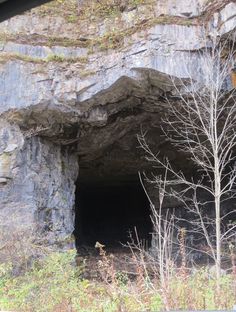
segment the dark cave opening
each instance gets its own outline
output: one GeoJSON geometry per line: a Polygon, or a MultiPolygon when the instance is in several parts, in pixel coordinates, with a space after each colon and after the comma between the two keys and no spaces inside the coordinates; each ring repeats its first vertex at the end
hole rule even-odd
{"type": "Polygon", "coordinates": [[[149,202],[141,186],[140,182],[137,178],[130,181],[97,181],[96,183],[79,181],[77,185],[76,198],[75,221],[75,235],[77,248],[82,245],[94,247],[97,241],[109,247],[118,247],[130,241],[130,234],[136,241],[135,228],[140,240],[150,246],[151,240],[152,225],[150,217],[150,207],[149,202]]]}

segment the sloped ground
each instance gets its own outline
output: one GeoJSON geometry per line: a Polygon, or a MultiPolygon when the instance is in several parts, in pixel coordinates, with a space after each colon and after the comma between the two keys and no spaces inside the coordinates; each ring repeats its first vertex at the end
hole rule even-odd
{"type": "MultiPolygon", "coordinates": [[[[109,256],[104,255],[96,262],[99,264],[100,282],[89,279],[84,279],[84,260],[81,260],[78,267],[75,267],[74,260],[75,254],[71,251],[61,253],[51,253],[48,257],[41,261],[37,261],[31,269],[17,277],[11,276],[10,272],[11,268],[1,264],[0,287],[0,308],[5,310],[41,312],[62,311],[60,312],[73,311],[88,312],[97,311],[101,312],[122,311],[128,312],[145,311],[158,311],[162,309],[172,309],[197,310],[212,309],[231,310],[235,300],[235,277],[232,275],[223,276],[221,280],[221,290],[216,297],[216,286],[215,281],[211,274],[205,270],[201,270],[191,274],[184,270],[175,271],[167,283],[165,288],[161,288],[158,281],[155,276],[148,277],[140,263],[136,265],[136,277],[130,279],[129,274],[117,268],[113,265],[114,260],[109,256]]],[[[94,262],[92,266],[97,266],[94,262]]],[[[121,258],[119,254],[119,263],[121,258]]]]}
{"type": "MultiPolygon", "coordinates": [[[[199,61],[199,52],[206,44],[206,34],[215,35],[227,35],[235,29],[235,2],[210,2],[206,13],[204,1],[127,1],[121,6],[116,2],[104,1],[85,3],[78,13],[76,1],[56,1],[0,24],[0,111],[1,115],[0,134],[0,201],[1,209],[9,218],[9,212],[24,214],[29,223],[35,221],[55,233],[55,239],[63,240],[72,234],[74,227],[75,184],[78,178],[91,181],[98,176],[110,176],[112,172],[125,178],[149,167],[138,150],[136,136],[142,128],[149,133],[150,144],[177,164],[181,163],[182,157],[172,149],[161,135],[161,120],[165,113],[166,97],[172,98],[175,106],[170,76],[199,79],[202,65],[199,61]]],[[[184,162],[183,166],[190,170],[189,163],[184,162]]]]}

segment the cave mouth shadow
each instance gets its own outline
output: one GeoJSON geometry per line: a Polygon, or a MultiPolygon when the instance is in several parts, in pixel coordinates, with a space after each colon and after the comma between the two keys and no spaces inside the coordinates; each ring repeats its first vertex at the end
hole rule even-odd
{"type": "Polygon", "coordinates": [[[151,242],[152,223],[150,217],[150,205],[138,178],[134,178],[128,182],[126,181],[101,181],[94,183],[83,183],[83,181],[78,181],[77,185],[76,196],[75,219],[75,228],[74,232],[77,250],[82,246],[94,247],[97,241],[109,248],[117,248],[131,240],[130,235],[136,240],[135,229],[137,230],[139,240],[145,241],[146,246],[150,246],[151,242]]]}

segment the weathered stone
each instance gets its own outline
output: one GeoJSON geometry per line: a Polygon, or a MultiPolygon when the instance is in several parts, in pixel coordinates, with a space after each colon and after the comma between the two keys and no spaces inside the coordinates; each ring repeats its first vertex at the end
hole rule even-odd
{"type": "Polygon", "coordinates": [[[6,178],[0,178],[0,184],[3,183],[3,184],[7,183],[8,179],[6,178]]]}
{"type": "Polygon", "coordinates": [[[11,158],[9,154],[7,153],[3,153],[5,154],[0,155],[0,175],[1,177],[5,177],[9,178],[11,175],[11,170],[10,172],[11,166],[11,158]]]}
{"type": "MultiPolygon", "coordinates": [[[[34,226],[39,224],[53,232],[51,239],[56,240],[64,238],[72,233],[74,223],[73,218],[75,182],[77,178],[78,170],[77,159],[75,155],[69,152],[67,148],[63,148],[52,143],[38,138],[31,138],[22,143],[14,150],[14,154],[4,152],[0,156],[0,181],[1,185],[0,190],[0,210],[1,214],[7,211],[8,216],[24,215],[26,222],[34,226]]],[[[16,134],[18,129],[13,127],[4,123],[4,129],[10,129],[16,134]]],[[[8,148],[14,146],[8,145],[8,148]]]]}
{"type": "Polygon", "coordinates": [[[200,17],[204,12],[205,1],[162,1],[153,4],[152,9],[147,5],[140,5],[124,11],[119,17],[101,19],[95,25],[90,21],[79,21],[77,25],[66,22],[62,16],[40,16],[35,10],[25,15],[13,18],[0,25],[0,31],[6,38],[1,42],[0,69],[0,112],[2,119],[0,125],[0,211],[7,211],[8,215],[17,213],[24,214],[27,223],[38,223],[48,231],[53,233],[51,241],[62,240],[73,232],[74,224],[75,184],[78,174],[78,163],[81,169],[80,177],[83,181],[104,179],[111,180],[115,177],[121,181],[137,175],[137,171],[148,169],[149,165],[143,157],[138,146],[136,135],[142,130],[148,131],[150,143],[158,152],[167,154],[177,165],[182,158],[170,146],[161,135],[161,119],[165,112],[164,95],[172,93],[170,75],[179,78],[192,78],[198,82],[202,66],[199,52],[206,44],[206,36],[229,35],[236,27],[236,4],[232,2],[223,7],[209,20],[207,34],[203,24],[187,18],[200,17]],[[120,24],[124,33],[118,29],[120,24]],[[110,30],[114,28],[120,34],[110,30]]]}
{"type": "Polygon", "coordinates": [[[159,14],[172,15],[176,16],[193,17],[200,16],[203,11],[204,4],[208,1],[206,0],[160,0],[162,1],[157,1],[157,11],[159,14]]]}

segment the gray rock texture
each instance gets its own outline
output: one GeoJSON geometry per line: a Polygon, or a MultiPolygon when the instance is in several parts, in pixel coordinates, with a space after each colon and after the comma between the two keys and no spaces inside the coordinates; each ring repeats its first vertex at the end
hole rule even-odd
{"type": "Polygon", "coordinates": [[[18,127],[10,125],[5,122],[1,121],[0,130],[1,136],[0,159],[0,217],[12,218],[12,222],[25,222],[32,225],[35,229],[39,226],[44,230],[54,233],[50,238],[51,242],[63,240],[73,232],[74,216],[74,200],[75,186],[74,182],[78,174],[78,161],[76,156],[66,148],[44,140],[38,137],[24,138],[18,127]],[[18,217],[25,216],[22,218],[18,217]]]}
{"type": "Polygon", "coordinates": [[[227,35],[236,29],[236,7],[234,2],[225,1],[211,7],[209,1],[197,0],[159,0],[133,6],[127,5],[123,11],[109,16],[88,14],[88,3],[83,4],[78,12],[76,7],[69,15],[63,16],[64,8],[51,4],[6,21],[0,25],[0,112],[1,116],[0,133],[0,210],[15,213],[15,209],[26,215],[27,222],[38,222],[53,233],[53,239],[63,239],[72,233],[74,225],[75,185],[78,174],[78,165],[82,168],[80,176],[83,180],[106,178],[117,175],[121,180],[137,174],[138,169],[146,169],[147,165],[137,147],[136,135],[142,127],[150,133],[151,143],[161,152],[165,151],[171,159],[177,159],[178,155],[168,145],[160,135],[160,124],[165,108],[164,95],[172,90],[170,77],[200,79],[202,65],[198,53],[208,42],[209,37],[227,35]]]}

